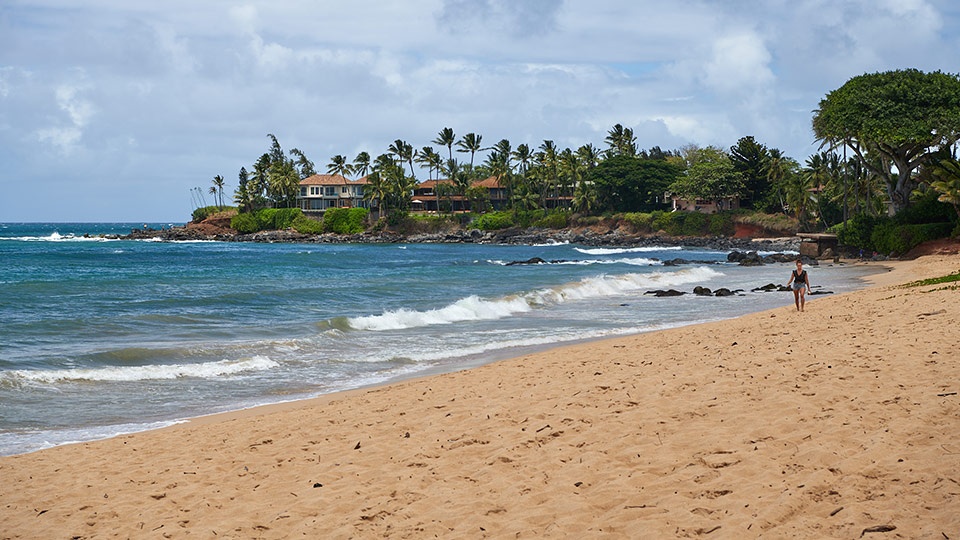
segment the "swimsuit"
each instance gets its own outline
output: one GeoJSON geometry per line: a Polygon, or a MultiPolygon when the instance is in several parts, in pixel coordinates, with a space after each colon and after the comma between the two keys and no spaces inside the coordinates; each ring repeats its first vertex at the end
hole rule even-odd
{"type": "Polygon", "coordinates": [[[792,286],[792,290],[797,291],[802,290],[806,285],[806,270],[803,271],[798,275],[795,269],[792,272],[794,279],[792,286]]]}

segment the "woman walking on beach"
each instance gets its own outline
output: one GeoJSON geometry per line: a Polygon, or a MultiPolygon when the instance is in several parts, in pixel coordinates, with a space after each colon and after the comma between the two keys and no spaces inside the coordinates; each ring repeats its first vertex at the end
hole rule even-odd
{"type": "Polygon", "coordinates": [[[805,292],[810,292],[810,286],[807,271],[802,268],[802,260],[798,258],[796,261],[796,269],[791,272],[791,277],[786,285],[792,289],[795,299],[795,303],[798,311],[804,311],[805,296],[805,292]]]}

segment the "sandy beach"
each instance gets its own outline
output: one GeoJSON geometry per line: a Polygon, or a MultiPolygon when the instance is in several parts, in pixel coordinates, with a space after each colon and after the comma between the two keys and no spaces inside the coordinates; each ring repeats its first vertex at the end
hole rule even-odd
{"type": "Polygon", "coordinates": [[[960,272],[960,255],[935,255],[894,263],[867,289],[850,294],[815,297],[800,314],[784,292],[784,307],[731,320],[564,347],[471,369],[293,403],[203,418],[169,428],[0,459],[0,538],[542,538],[908,538],[959,539],[960,535],[960,309],[957,282],[904,287],[903,283],[960,272]]]}

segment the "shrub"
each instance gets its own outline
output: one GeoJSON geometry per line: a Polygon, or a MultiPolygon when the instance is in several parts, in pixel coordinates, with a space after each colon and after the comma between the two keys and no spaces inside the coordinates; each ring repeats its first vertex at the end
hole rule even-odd
{"type": "Polygon", "coordinates": [[[940,238],[949,235],[953,226],[953,223],[935,223],[904,225],[897,224],[892,220],[886,220],[875,226],[871,235],[872,249],[882,253],[894,255],[902,255],[923,242],[940,238]]]}
{"type": "Polygon", "coordinates": [[[196,208],[192,213],[192,222],[200,222],[204,220],[211,215],[217,213],[226,209],[226,207],[221,208],[217,206],[207,206],[196,208]]]}
{"type": "Polygon", "coordinates": [[[312,219],[302,214],[298,216],[293,220],[292,226],[296,231],[302,234],[319,234],[323,232],[323,224],[316,220],[312,219]]]}
{"type": "Polygon", "coordinates": [[[230,227],[242,234],[248,234],[256,232],[260,230],[258,221],[255,215],[251,213],[240,213],[231,218],[230,227]]]}
{"type": "Polygon", "coordinates": [[[692,213],[688,213],[684,216],[682,224],[680,227],[681,235],[686,236],[700,236],[704,234],[707,228],[709,221],[709,215],[701,213],[694,212],[692,213]]]}
{"type": "Polygon", "coordinates": [[[561,211],[554,211],[539,219],[534,222],[533,226],[537,227],[555,229],[562,229],[567,227],[569,223],[569,213],[561,211]]]}
{"type": "Polygon", "coordinates": [[[856,215],[847,221],[846,225],[840,224],[829,229],[837,234],[839,244],[841,245],[863,249],[869,251],[874,251],[875,249],[871,239],[873,231],[878,222],[889,219],[884,217],[876,217],[864,213],[856,215]]]}
{"type": "Polygon", "coordinates": [[[643,234],[651,232],[653,217],[651,213],[645,213],[633,212],[631,213],[627,213],[622,216],[623,221],[630,225],[634,233],[643,234]]]}
{"type": "Polygon", "coordinates": [[[513,214],[509,212],[501,211],[485,214],[474,220],[473,225],[477,228],[485,231],[506,229],[514,226],[513,214]]]}
{"type": "Polygon", "coordinates": [[[725,212],[709,215],[708,234],[714,236],[732,236],[735,232],[734,214],[730,213],[725,212]]]}
{"type": "MultiPolygon", "coordinates": [[[[323,231],[339,234],[357,234],[362,233],[365,229],[364,224],[369,212],[366,208],[330,208],[325,211],[324,214],[322,227],[323,231]]],[[[398,219],[405,217],[405,213],[401,212],[396,212],[388,217],[392,218],[394,215],[398,215],[398,219]]]]}

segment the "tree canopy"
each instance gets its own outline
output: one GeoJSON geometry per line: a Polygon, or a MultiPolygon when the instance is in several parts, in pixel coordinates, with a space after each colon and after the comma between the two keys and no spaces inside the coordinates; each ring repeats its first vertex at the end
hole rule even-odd
{"type": "Polygon", "coordinates": [[[685,158],[688,163],[686,173],[669,186],[669,190],[676,195],[688,199],[722,199],[741,195],[745,189],[743,176],[735,167],[729,156],[723,150],[713,147],[687,149],[685,158]]]}
{"type": "Polygon", "coordinates": [[[931,152],[953,145],[960,137],[960,76],[939,72],[927,73],[913,69],[861,75],[853,78],[821,100],[812,120],[815,136],[825,144],[835,147],[846,145],[854,150],[862,164],[884,178],[894,211],[898,212],[909,205],[909,197],[917,182],[913,173],[929,161],[931,152]]]}
{"type": "Polygon", "coordinates": [[[616,155],[602,161],[590,171],[589,176],[596,190],[596,196],[602,207],[617,211],[649,211],[659,208],[662,204],[663,195],[667,189],[682,173],[681,169],[675,165],[664,160],[643,159],[624,155],[616,155]]]}

